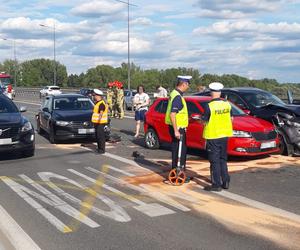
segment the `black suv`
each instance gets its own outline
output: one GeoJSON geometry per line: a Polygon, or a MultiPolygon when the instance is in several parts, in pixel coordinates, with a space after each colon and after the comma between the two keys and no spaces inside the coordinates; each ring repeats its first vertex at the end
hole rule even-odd
{"type": "MultiPolygon", "coordinates": [[[[247,113],[254,116],[271,121],[272,121],[272,118],[276,113],[281,112],[297,116],[300,116],[300,106],[298,105],[288,104],[284,103],[281,99],[271,93],[257,88],[245,87],[241,87],[239,88],[224,88],[222,91],[221,97],[230,101],[238,106],[247,113]]],[[[209,96],[211,92],[207,91],[206,91],[193,94],[199,96],[209,96]]]]}
{"type": "MultiPolygon", "coordinates": [[[[49,136],[49,140],[51,143],[55,143],[60,140],[77,139],[95,139],[95,131],[91,120],[94,104],[89,98],[78,94],[62,94],[55,96],[47,96],[44,101],[40,110],[36,117],[37,125],[37,131],[39,134],[46,132],[49,136]]],[[[107,141],[110,137],[110,126],[108,123],[104,129],[107,141]]]]}
{"type": "Polygon", "coordinates": [[[4,95],[0,93],[0,152],[19,152],[28,157],[33,156],[35,151],[35,135],[33,125],[20,113],[26,111],[26,107],[21,107],[20,110],[17,107],[11,100],[4,95]]]}

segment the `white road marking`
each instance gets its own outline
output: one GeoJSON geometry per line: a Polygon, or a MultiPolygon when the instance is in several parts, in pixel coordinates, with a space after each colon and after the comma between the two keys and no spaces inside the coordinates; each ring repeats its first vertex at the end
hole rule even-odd
{"type": "Polygon", "coordinates": [[[123,174],[127,176],[132,177],[136,175],[131,173],[130,173],[124,170],[122,170],[120,169],[109,165],[108,168],[115,171],[123,174]]]}
{"type": "Polygon", "coordinates": [[[166,195],[161,192],[161,190],[154,190],[152,187],[150,190],[148,185],[143,185],[137,186],[129,183],[123,180],[110,175],[103,172],[95,169],[91,167],[86,167],[86,169],[96,174],[101,174],[107,178],[115,182],[125,186],[143,194],[153,198],[167,204],[172,206],[180,210],[185,212],[190,211],[190,209],[183,205],[166,195]]]}
{"type": "MultiPolygon", "coordinates": [[[[106,184],[103,184],[102,187],[118,195],[119,196],[124,198],[138,205],[139,206],[134,206],[133,208],[149,216],[150,217],[162,216],[163,215],[172,214],[176,213],[174,211],[163,206],[159,204],[155,203],[148,204],[132,196],[128,195],[121,191],[117,189],[106,184]]],[[[96,181],[96,180],[75,170],[71,169],[67,169],[76,175],[81,177],[93,183],[96,181]]]]}
{"type": "MultiPolygon", "coordinates": [[[[141,168],[146,171],[151,172],[151,171],[139,165],[139,164],[132,160],[130,160],[126,158],[113,154],[106,152],[104,152],[106,153],[101,156],[105,156],[119,161],[125,163],[132,165],[130,166],[135,166],[141,168]]],[[[93,150],[89,148],[81,146],[81,148],[86,150],[89,151],[93,152],[93,150]]]]}
{"type": "Polygon", "coordinates": [[[14,99],[14,102],[19,103],[29,104],[32,105],[41,106],[41,103],[37,103],[24,101],[15,101],[14,99]]]}
{"type": "Polygon", "coordinates": [[[36,250],[40,250],[40,248],[26,233],[17,223],[7,212],[0,204],[0,229],[13,246],[14,248],[18,250],[25,249],[36,250]]]}
{"type": "Polygon", "coordinates": [[[276,215],[279,216],[290,219],[290,220],[299,222],[300,224],[300,215],[281,209],[264,203],[247,198],[243,196],[226,191],[223,190],[222,192],[213,192],[216,193],[216,194],[229,199],[242,203],[251,207],[257,208],[276,215]]]}
{"type": "Polygon", "coordinates": [[[118,205],[111,199],[104,195],[97,194],[96,197],[109,207],[111,211],[105,211],[101,209],[96,207],[92,204],[89,204],[80,200],[66,192],[60,188],[51,181],[52,178],[62,180],[83,190],[90,190],[90,193],[96,193],[91,190],[86,186],[82,185],[75,181],[63,176],[54,173],[48,172],[39,172],[38,174],[42,180],[46,182],[50,188],[51,187],[54,190],[61,196],[69,200],[77,205],[83,206],[90,209],[90,210],[98,215],[102,216],[107,217],[116,221],[121,222],[127,222],[131,220],[130,216],[127,213],[123,208],[118,205]]]}

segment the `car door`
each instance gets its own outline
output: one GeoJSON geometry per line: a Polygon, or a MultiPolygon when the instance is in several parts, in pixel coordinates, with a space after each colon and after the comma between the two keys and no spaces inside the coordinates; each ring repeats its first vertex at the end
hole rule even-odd
{"type": "Polygon", "coordinates": [[[170,134],[169,133],[169,129],[168,125],[165,124],[165,116],[167,109],[168,104],[168,100],[161,100],[156,106],[154,109],[154,111],[152,114],[152,125],[155,129],[158,134],[160,140],[170,142],[171,140],[170,134]]]}
{"type": "Polygon", "coordinates": [[[204,125],[198,120],[192,118],[192,114],[197,114],[202,115],[203,113],[200,109],[200,105],[198,106],[195,102],[191,101],[186,101],[187,105],[189,117],[189,127],[188,125],[186,136],[187,134],[187,145],[188,147],[204,149],[205,147],[205,141],[203,138],[203,131],[204,125]]]}
{"type": "Polygon", "coordinates": [[[41,127],[46,130],[49,131],[49,122],[51,118],[52,106],[52,97],[48,97],[50,96],[46,97],[44,102],[42,106],[42,111],[41,109],[40,117],[41,127]]]}

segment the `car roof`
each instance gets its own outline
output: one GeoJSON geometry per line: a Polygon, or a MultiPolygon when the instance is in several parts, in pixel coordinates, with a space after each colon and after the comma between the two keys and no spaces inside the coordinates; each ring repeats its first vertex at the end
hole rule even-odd
{"type": "MultiPolygon", "coordinates": [[[[246,93],[263,92],[268,92],[266,91],[258,88],[252,87],[235,87],[231,88],[225,88],[220,91],[227,91],[239,93],[246,93]]],[[[198,92],[194,94],[196,94],[207,93],[211,91],[207,90],[203,91],[205,92],[198,92]]]]}
{"type": "Polygon", "coordinates": [[[50,88],[55,87],[56,88],[60,88],[60,86],[50,85],[45,87],[50,88]]]}
{"type": "Polygon", "coordinates": [[[65,94],[53,95],[53,97],[57,99],[58,98],[62,98],[75,97],[79,97],[88,98],[83,95],[74,93],[67,93],[65,94]]]}
{"type": "MultiPolygon", "coordinates": [[[[206,101],[210,101],[212,98],[209,96],[184,96],[184,99],[190,101],[201,101],[205,102],[206,101]]],[[[166,100],[170,99],[165,97],[163,98],[157,98],[157,100],[166,100]]]]}

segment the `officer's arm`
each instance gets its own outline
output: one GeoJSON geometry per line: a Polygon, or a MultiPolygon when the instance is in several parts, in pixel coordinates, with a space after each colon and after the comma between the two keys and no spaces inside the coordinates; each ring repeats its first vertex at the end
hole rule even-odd
{"type": "Polygon", "coordinates": [[[170,118],[174,131],[174,132],[178,131],[177,125],[176,122],[176,114],[178,113],[174,112],[171,112],[170,114],[170,118]]]}

